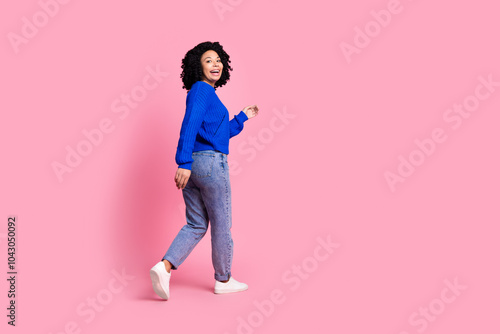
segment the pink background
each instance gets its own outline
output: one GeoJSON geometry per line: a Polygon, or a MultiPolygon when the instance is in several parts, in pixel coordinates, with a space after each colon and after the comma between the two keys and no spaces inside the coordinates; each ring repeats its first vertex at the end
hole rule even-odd
{"type": "Polygon", "coordinates": [[[0,232],[2,276],[7,277],[7,219],[12,214],[18,218],[17,283],[17,329],[7,325],[7,280],[0,280],[2,333],[108,333],[115,330],[130,333],[174,332],[193,333],[373,333],[396,334],[431,333],[498,333],[499,272],[498,268],[499,196],[500,86],[479,87],[481,76],[500,83],[498,3],[491,1],[355,1],[157,1],[69,1],[44,22],[38,1],[2,2],[0,17],[2,30],[1,59],[1,228],[0,232]],[[260,115],[248,121],[242,133],[231,140],[229,160],[234,168],[231,174],[233,200],[234,278],[250,284],[247,292],[223,296],[214,295],[209,233],[172,277],[170,301],[160,301],[152,290],[148,271],[163,255],[185,221],[182,194],[174,185],[176,147],[185,107],[186,92],[182,89],[180,61],[189,49],[206,40],[220,42],[231,56],[233,70],[230,82],[216,92],[233,116],[250,103],[259,105],[260,115]],[[96,129],[105,118],[114,126],[71,173],[65,173],[60,183],[52,167],[53,162],[65,163],[67,145],[74,149],[86,138],[82,131],[96,129]],[[142,85],[148,66],[169,73],[123,120],[111,109],[112,102],[142,85]],[[474,103],[476,91],[483,99],[457,129],[444,118],[453,104],[474,103]],[[384,174],[397,173],[400,156],[421,164],[391,189],[384,174]],[[16,50],[8,38],[22,33],[25,18],[42,26],[16,50]],[[330,254],[320,247],[317,238],[328,239],[341,245],[330,254]],[[428,144],[434,129],[439,127],[447,138],[443,143],[428,144]],[[358,52],[346,57],[340,47],[358,42],[358,52]],[[419,153],[415,140],[427,141],[430,155],[419,153]],[[114,280],[114,270],[130,276],[124,283],[114,280]],[[213,4],[225,4],[226,11],[219,16],[213,4]],[[372,36],[356,36],[366,28],[372,36]],[[96,299],[98,312],[87,303],[96,299]],[[453,291],[446,281],[461,285],[453,291]],[[276,115],[290,114],[285,121],[276,115]],[[303,274],[291,270],[299,265],[303,274]]]}

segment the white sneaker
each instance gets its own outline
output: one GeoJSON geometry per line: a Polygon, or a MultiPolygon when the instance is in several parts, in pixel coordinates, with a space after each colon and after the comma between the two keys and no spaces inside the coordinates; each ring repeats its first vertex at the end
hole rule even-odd
{"type": "Polygon", "coordinates": [[[236,280],[231,276],[228,281],[228,282],[224,283],[216,280],[215,284],[215,288],[214,290],[215,294],[231,293],[236,292],[244,291],[248,289],[248,285],[244,283],[239,282],[236,280]]]}
{"type": "Polygon", "coordinates": [[[171,273],[168,273],[166,269],[163,261],[159,261],[150,271],[150,275],[152,282],[153,288],[156,294],[163,299],[168,300],[169,298],[169,284],[171,273]]]}

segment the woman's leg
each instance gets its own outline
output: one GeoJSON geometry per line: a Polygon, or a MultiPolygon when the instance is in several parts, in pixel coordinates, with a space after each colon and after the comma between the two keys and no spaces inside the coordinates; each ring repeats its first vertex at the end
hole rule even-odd
{"type": "Polygon", "coordinates": [[[166,271],[167,271],[169,274],[172,268],[172,264],[167,260],[163,259],[162,262],[164,263],[166,271]]]}
{"type": "Polygon", "coordinates": [[[214,152],[214,161],[210,176],[195,179],[200,189],[201,194],[207,210],[211,228],[212,260],[213,266],[215,271],[214,276],[217,281],[225,282],[230,279],[233,254],[233,242],[231,234],[232,221],[231,202],[231,189],[229,175],[229,170],[227,160],[227,155],[219,152],[214,152]]]}
{"type": "Polygon", "coordinates": [[[164,262],[168,261],[165,266],[168,273],[170,268],[175,270],[179,267],[206,233],[209,221],[208,214],[199,189],[194,183],[190,177],[185,187],[182,191],[184,200],[186,205],[186,218],[187,224],[182,227],[173,241],[163,258],[164,262]]]}

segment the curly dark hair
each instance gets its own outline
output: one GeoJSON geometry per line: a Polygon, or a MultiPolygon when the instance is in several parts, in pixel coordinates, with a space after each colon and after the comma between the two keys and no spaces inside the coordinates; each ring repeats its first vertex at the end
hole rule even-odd
{"type": "Polygon", "coordinates": [[[190,90],[192,85],[197,81],[202,80],[202,75],[201,56],[207,51],[212,50],[216,52],[222,61],[223,67],[221,76],[214,86],[215,89],[224,85],[230,80],[230,71],[234,70],[230,67],[230,57],[224,50],[222,46],[219,42],[211,42],[207,41],[199,44],[192,49],[188,51],[182,61],[182,68],[183,70],[180,76],[183,82],[183,88],[190,90]]]}

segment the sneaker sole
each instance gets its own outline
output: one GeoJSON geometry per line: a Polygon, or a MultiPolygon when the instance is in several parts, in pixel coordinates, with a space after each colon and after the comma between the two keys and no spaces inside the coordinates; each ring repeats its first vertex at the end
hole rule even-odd
{"type": "Polygon", "coordinates": [[[238,292],[246,291],[249,288],[247,287],[243,289],[238,289],[222,290],[214,290],[214,293],[217,294],[222,294],[238,292]]]}
{"type": "Polygon", "coordinates": [[[150,275],[152,282],[153,288],[156,294],[160,297],[166,300],[170,299],[169,298],[169,293],[168,295],[165,288],[161,283],[160,275],[155,270],[151,269],[150,271],[150,275]]]}

